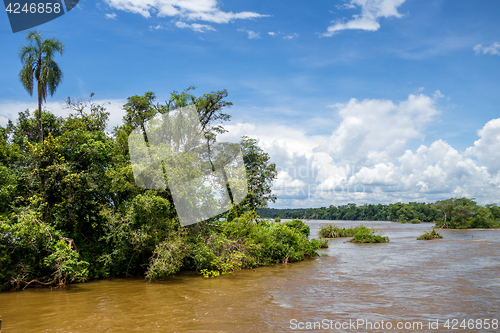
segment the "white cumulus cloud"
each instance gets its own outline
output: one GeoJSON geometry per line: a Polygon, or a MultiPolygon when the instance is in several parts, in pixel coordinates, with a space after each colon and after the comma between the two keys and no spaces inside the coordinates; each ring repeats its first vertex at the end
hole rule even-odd
{"type": "Polygon", "coordinates": [[[467,149],[466,152],[469,155],[476,156],[481,163],[488,168],[488,170],[491,174],[495,174],[500,171],[500,118],[489,121],[482,129],[481,128],[478,132],[480,139],[474,142],[474,146],[467,149]]]}
{"type": "Polygon", "coordinates": [[[339,104],[332,106],[338,110],[338,114],[344,119],[329,139],[324,142],[317,150],[329,152],[335,158],[341,158],[354,164],[364,163],[371,165],[389,162],[402,153],[407,142],[413,139],[424,139],[425,135],[423,131],[428,124],[433,120],[438,111],[435,106],[435,100],[428,96],[422,94],[418,95],[409,95],[407,100],[396,104],[392,101],[375,99],[359,101],[353,98],[346,104],[339,104]]]}
{"type": "Polygon", "coordinates": [[[229,132],[219,139],[235,142],[244,134],[257,139],[259,146],[267,152],[277,167],[278,177],[273,188],[278,197],[275,207],[315,207],[344,204],[349,202],[364,203],[388,203],[400,201],[432,201],[462,196],[473,197],[481,204],[500,202],[500,118],[489,121],[478,133],[479,139],[462,153],[440,138],[427,145],[421,144],[414,150],[406,148],[410,142],[414,144],[425,137],[426,127],[440,116],[435,100],[443,95],[437,90],[431,97],[423,94],[409,96],[406,100],[397,103],[391,100],[371,99],[360,101],[352,99],[346,103],[333,105],[332,112],[341,117],[340,121],[332,130],[331,135],[312,135],[304,128],[266,123],[262,124],[239,123],[228,126],[229,132]]]}
{"type": "Polygon", "coordinates": [[[337,8],[342,9],[347,9],[361,7],[361,13],[353,15],[351,20],[340,20],[332,21],[333,24],[328,27],[326,32],[320,35],[324,37],[330,37],[339,31],[346,30],[358,30],[375,31],[380,28],[379,19],[383,17],[387,18],[392,17],[400,18],[403,15],[398,12],[398,7],[402,5],[406,0],[351,0],[350,3],[337,8]]]}

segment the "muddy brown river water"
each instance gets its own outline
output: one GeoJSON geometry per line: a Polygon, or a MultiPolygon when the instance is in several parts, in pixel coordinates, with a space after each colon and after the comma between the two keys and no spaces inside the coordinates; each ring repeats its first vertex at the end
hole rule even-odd
{"type": "MultiPolygon", "coordinates": [[[[329,248],[320,252],[328,255],[297,263],[240,271],[235,274],[208,280],[190,272],[184,272],[160,282],[150,283],[141,279],[116,279],[73,285],[61,290],[34,289],[21,292],[0,294],[0,315],[2,319],[2,333],[33,332],[292,332],[402,332],[450,332],[454,331],[481,332],[499,332],[500,308],[500,230],[442,231],[443,240],[417,241],[416,236],[431,228],[431,224],[412,225],[387,222],[362,222],[379,230],[392,241],[386,244],[355,245],[343,239],[330,240],[329,248]]],[[[343,221],[309,221],[313,237],[322,223],[334,223],[340,226],[354,226],[362,223],[343,221]]]]}

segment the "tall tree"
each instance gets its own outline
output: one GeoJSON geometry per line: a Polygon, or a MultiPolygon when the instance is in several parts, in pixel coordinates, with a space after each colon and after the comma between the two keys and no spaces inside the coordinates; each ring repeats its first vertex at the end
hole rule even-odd
{"type": "Polygon", "coordinates": [[[58,52],[62,55],[64,48],[63,44],[59,40],[53,39],[43,39],[42,35],[35,31],[31,31],[25,36],[29,43],[21,48],[20,57],[23,67],[20,73],[20,79],[25,89],[33,96],[34,78],[37,82],[38,104],[38,115],[39,137],[40,142],[43,143],[42,112],[42,101],[46,101],[47,92],[52,96],[61,82],[63,74],[56,62],[53,59],[55,52],[58,52]]]}
{"type": "Polygon", "coordinates": [[[248,193],[246,199],[242,202],[242,206],[246,206],[251,209],[263,208],[267,206],[269,202],[275,202],[277,198],[275,194],[272,193],[272,181],[277,178],[276,164],[270,162],[270,156],[262,149],[257,144],[257,140],[244,136],[240,144],[246,169],[248,186],[248,193]]]}

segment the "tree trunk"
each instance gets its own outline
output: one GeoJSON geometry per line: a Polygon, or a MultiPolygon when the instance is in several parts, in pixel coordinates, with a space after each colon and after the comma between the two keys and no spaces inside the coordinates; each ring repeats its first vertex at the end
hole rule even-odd
{"type": "Polygon", "coordinates": [[[40,85],[40,83],[38,83],[38,116],[39,134],[39,139],[41,144],[43,144],[43,137],[42,118],[42,97],[41,93],[42,93],[40,85]]]}

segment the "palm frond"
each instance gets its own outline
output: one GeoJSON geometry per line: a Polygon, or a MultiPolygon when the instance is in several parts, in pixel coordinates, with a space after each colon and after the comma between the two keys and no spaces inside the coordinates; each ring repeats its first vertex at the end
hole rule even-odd
{"type": "Polygon", "coordinates": [[[28,91],[31,96],[33,95],[33,69],[30,64],[26,64],[22,69],[19,76],[24,88],[28,91]]]}
{"type": "Polygon", "coordinates": [[[42,47],[42,38],[41,34],[35,31],[29,31],[26,37],[27,40],[31,43],[35,42],[39,51],[42,47]]]}
{"type": "Polygon", "coordinates": [[[42,62],[42,67],[41,80],[46,86],[46,90],[48,90],[52,96],[56,92],[57,87],[61,82],[63,77],[63,73],[55,62],[51,59],[45,58],[43,64],[42,62]]]}
{"type": "Polygon", "coordinates": [[[44,41],[43,42],[41,49],[47,58],[51,59],[54,54],[57,50],[62,56],[64,50],[64,46],[63,45],[60,41],[53,39],[48,39],[44,41]]]}

